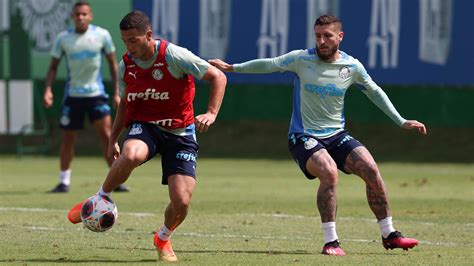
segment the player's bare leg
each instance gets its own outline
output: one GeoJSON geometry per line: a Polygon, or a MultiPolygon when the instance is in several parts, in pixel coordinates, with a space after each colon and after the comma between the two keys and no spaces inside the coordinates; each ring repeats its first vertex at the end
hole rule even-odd
{"type": "Polygon", "coordinates": [[[60,181],[58,185],[49,192],[54,193],[61,193],[68,192],[69,190],[71,176],[71,172],[70,167],[71,167],[71,163],[73,159],[75,151],[75,144],[77,137],[77,130],[62,130],[62,138],[60,146],[60,181]]]}
{"type": "MultiPolygon", "coordinates": [[[[111,133],[111,123],[112,123],[110,114],[106,116],[93,122],[93,125],[100,140],[102,144],[103,150],[103,156],[105,159],[109,167],[111,167],[112,163],[114,162],[113,158],[110,158],[107,154],[108,144],[111,133]]],[[[119,184],[114,190],[114,191],[119,192],[128,192],[129,188],[124,184],[119,184]]]]}
{"type": "Polygon", "coordinates": [[[101,142],[103,150],[103,156],[107,162],[109,167],[113,164],[113,159],[108,157],[107,154],[108,144],[111,133],[111,117],[112,116],[108,115],[100,119],[94,120],[93,125],[98,136],[101,142]]]}
{"type": "Polygon", "coordinates": [[[390,216],[390,211],[386,189],[378,167],[370,153],[365,147],[359,146],[350,153],[347,158],[345,167],[348,172],[355,174],[362,178],[366,184],[366,192],[368,203],[378,221],[390,216]]]}
{"type": "Polygon", "coordinates": [[[320,181],[320,185],[317,194],[317,205],[321,218],[324,235],[324,242],[325,244],[323,248],[322,253],[326,255],[344,256],[345,253],[340,246],[338,240],[335,223],[336,219],[337,205],[336,189],[338,181],[338,171],[337,166],[333,159],[331,158],[326,149],[320,149],[313,154],[309,159],[306,165],[306,167],[310,174],[317,177],[320,181]]]}
{"type": "Polygon", "coordinates": [[[336,188],[338,181],[338,176],[336,163],[334,161],[329,155],[325,149],[322,149],[317,151],[311,156],[306,165],[308,172],[312,175],[318,177],[320,184],[317,194],[317,204],[321,217],[322,223],[335,221],[336,215],[336,188]]]}
{"type": "MultiPolygon", "coordinates": [[[[125,141],[122,153],[116,161],[112,165],[99,193],[108,196],[117,187],[122,184],[127,180],[134,168],[138,166],[147,159],[148,153],[148,146],[143,141],[135,139],[130,139],[125,141]]],[[[83,202],[78,203],[71,208],[68,214],[68,219],[75,224],[81,222],[80,213],[84,200],[83,202]]]]}
{"type": "Polygon", "coordinates": [[[169,177],[168,182],[170,202],[165,211],[165,218],[164,225],[155,236],[154,243],[158,251],[160,260],[171,262],[177,261],[177,258],[173,250],[169,238],[173,231],[183,222],[187,215],[195,184],[195,179],[190,176],[177,174],[169,177]]]}
{"type": "Polygon", "coordinates": [[[77,131],[75,130],[62,130],[62,140],[60,148],[60,167],[61,171],[64,171],[69,169],[75,153],[75,144],[77,137],[77,131]]]}
{"type": "Polygon", "coordinates": [[[190,176],[176,174],[169,177],[168,180],[170,202],[165,212],[165,224],[168,228],[173,229],[180,225],[183,222],[187,215],[189,206],[192,196],[193,191],[195,187],[195,179],[190,176]]]}
{"type": "Polygon", "coordinates": [[[370,207],[377,219],[382,233],[383,246],[387,249],[400,248],[407,249],[412,248],[418,244],[418,240],[410,238],[403,237],[400,232],[396,231],[393,226],[391,217],[386,188],[377,165],[369,151],[364,146],[360,146],[351,151],[347,158],[345,166],[346,170],[359,176],[365,181],[367,198],[370,207]]]}
{"type": "Polygon", "coordinates": [[[120,155],[112,165],[106,178],[102,186],[102,190],[106,193],[109,193],[121,184],[125,183],[128,178],[133,170],[147,159],[148,155],[148,146],[143,141],[136,139],[129,139],[124,142],[123,149],[120,155]]]}

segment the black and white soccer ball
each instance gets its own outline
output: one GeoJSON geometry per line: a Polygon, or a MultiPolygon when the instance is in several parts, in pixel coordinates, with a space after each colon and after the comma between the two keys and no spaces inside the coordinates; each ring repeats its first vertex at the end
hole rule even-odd
{"type": "Polygon", "coordinates": [[[103,232],[108,230],[112,228],[116,221],[118,216],[117,208],[115,204],[109,196],[103,196],[95,195],[88,198],[83,204],[81,210],[81,217],[83,225],[88,229],[95,232],[103,232]]]}

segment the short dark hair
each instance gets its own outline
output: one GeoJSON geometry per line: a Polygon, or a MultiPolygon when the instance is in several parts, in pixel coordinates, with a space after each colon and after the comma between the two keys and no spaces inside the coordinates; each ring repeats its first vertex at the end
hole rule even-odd
{"type": "Polygon", "coordinates": [[[83,5],[91,7],[90,3],[87,1],[79,1],[75,3],[73,7],[73,10],[77,7],[81,6],[85,6],[83,5]]]}
{"type": "Polygon", "coordinates": [[[143,12],[141,11],[133,11],[124,16],[119,25],[120,29],[121,30],[125,30],[136,29],[141,32],[145,33],[147,30],[151,29],[151,25],[149,17],[143,12]]]}
{"type": "Polygon", "coordinates": [[[334,23],[337,24],[340,30],[342,29],[342,22],[336,16],[327,14],[325,15],[323,15],[317,18],[314,25],[315,26],[319,25],[320,26],[334,24],[334,23]]]}

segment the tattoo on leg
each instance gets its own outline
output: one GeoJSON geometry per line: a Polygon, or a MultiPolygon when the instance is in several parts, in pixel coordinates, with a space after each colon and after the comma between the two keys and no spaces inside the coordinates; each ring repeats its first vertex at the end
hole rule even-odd
{"type": "Polygon", "coordinates": [[[385,185],[375,162],[366,148],[358,147],[350,153],[347,159],[347,166],[351,172],[361,177],[366,182],[366,191],[368,203],[372,211],[379,220],[385,218],[390,215],[389,207],[385,185]]]}
{"type": "Polygon", "coordinates": [[[336,191],[335,186],[330,186],[321,184],[318,190],[317,199],[317,204],[319,212],[321,217],[321,221],[324,223],[326,222],[335,221],[337,208],[336,191]]]}
{"type": "Polygon", "coordinates": [[[385,218],[389,216],[389,208],[387,198],[385,193],[384,190],[380,190],[379,188],[373,189],[368,185],[367,184],[366,189],[368,203],[372,211],[375,215],[378,221],[385,218]]]}

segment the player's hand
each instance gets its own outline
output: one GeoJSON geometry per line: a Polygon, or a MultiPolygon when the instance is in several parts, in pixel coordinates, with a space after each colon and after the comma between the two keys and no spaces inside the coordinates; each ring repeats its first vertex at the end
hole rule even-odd
{"type": "Polygon", "coordinates": [[[43,99],[43,103],[46,108],[50,108],[53,104],[53,94],[51,90],[50,89],[46,89],[44,92],[43,99]]]}
{"type": "Polygon", "coordinates": [[[232,65],[225,62],[219,59],[212,59],[207,61],[209,62],[209,63],[220,70],[226,72],[233,72],[234,70],[232,65]]]}
{"type": "Polygon", "coordinates": [[[410,129],[414,129],[416,130],[420,133],[424,135],[428,134],[427,133],[427,130],[424,124],[415,120],[407,120],[402,126],[402,128],[412,130],[410,129]]]}
{"type": "Polygon", "coordinates": [[[107,155],[110,160],[114,161],[119,157],[120,153],[120,148],[117,142],[111,143],[109,142],[108,148],[107,155]]]}
{"type": "Polygon", "coordinates": [[[206,114],[202,114],[195,117],[195,125],[198,132],[203,133],[207,132],[210,126],[211,125],[215,122],[216,116],[216,115],[209,113],[204,113],[206,114]]]}

